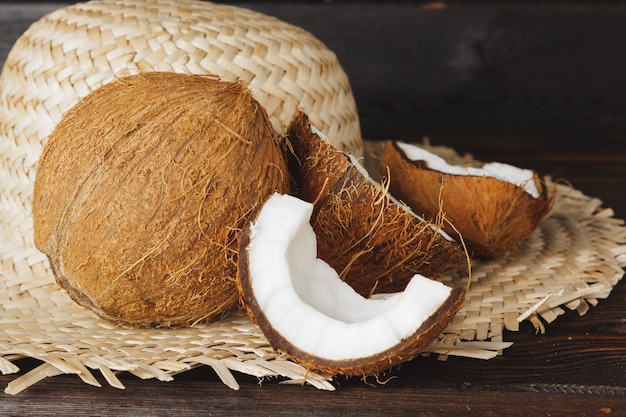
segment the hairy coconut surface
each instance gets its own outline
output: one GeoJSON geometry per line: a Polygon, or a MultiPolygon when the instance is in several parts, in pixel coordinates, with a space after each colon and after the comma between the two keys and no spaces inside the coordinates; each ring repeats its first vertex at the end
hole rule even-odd
{"type": "Polygon", "coordinates": [[[265,112],[242,83],[222,82],[211,77],[166,73],[146,73],[118,79],[92,92],[66,113],[51,135],[42,154],[35,183],[33,206],[36,246],[49,257],[56,279],[77,302],[114,321],[139,326],[170,326],[185,325],[222,314],[237,302],[236,276],[238,244],[241,228],[250,212],[275,191],[288,192],[290,181],[284,155],[265,112]]]}
{"type": "Polygon", "coordinates": [[[325,262],[316,256],[316,235],[309,222],[313,209],[312,204],[291,196],[275,194],[265,202],[255,219],[245,229],[241,240],[239,277],[240,293],[249,314],[262,330],[273,347],[309,368],[337,374],[366,376],[379,373],[414,357],[427,345],[435,339],[454,316],[463,303],[464,292],[462,288],[451,288],[416,274],[402,292],[366,298],[358,294],[325,262]]]}
{"type": "Polygon", "coordinates": [[[383,170],[387,172],[390,193],[408,204],[415,212],[428,218],[434,218],[443,212],[452,225],[444,225],[444,229],[452,235],[460,233],[471,254],[478,257],[494,257],[501,256],[512,250],[521,241],[532,233],[548,212],[553,199],[544,183],[536,173],[508,165],[496,163],[477,168],[452,165],[416,145],[387,141],[384,147],[381,159],[383,170]]]}
{"type": "Polygon", "coordinates": [[[338,150],[311,124],[305,114],[297,113],[288,129],[286,144],[289,148],[290,168],[296,180],[298,197],[314,204],[312,224],[316,234],[319,257],[325,261],[361,295],[402,291],[416,272],[431,278],[437,277],[464,264],[467,258],[462,247],[441,231],[439,222],[426,221],[412,213],[410,209],[391,198],[384,186],[372,180],[354,157],[338,150]]]}

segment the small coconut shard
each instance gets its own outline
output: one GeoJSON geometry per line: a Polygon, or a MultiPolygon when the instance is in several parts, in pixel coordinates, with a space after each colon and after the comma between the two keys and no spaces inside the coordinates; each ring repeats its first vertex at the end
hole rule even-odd
{"type": "Polygon", "coordinates": [[[317,237],[317,248],[319,257],[329,264],[351,286],[360,294],[367,297],[373,294],[402,291],[413,276],[419,273],[432,279],[466,264],[466,255],[462,247],[443,232],[438,224],[424,220],[413,214],[407,206],[400,204],[390,196],[384,186],[372,180],[354,157],[340,151],[311,125],[305,114],[299,112],[291,122],[286,140],[291,171],[297,185],[296,195],[314,205],[311,223],[317,237]]]}
{"type": "Polygon", "coordinates": [[[241,242],[239,265],[239,291],[248,313],[263,331],[272,346],[310,369],[350,376],[365,376],[378,374],[414,357],[440,334],[463,304],[464,292],[463,288],[453,288],[416,274],[402,292],[380,295],[374,298],[364,298],[340,278],[336,271],[316,255],[316,235],[309,221],[314,210],[312,204],[295,197],[276,193],[267,200],[255,219],[244,230],[241,242]]]}
{"type": "Polygon", "coordinates": [[[466,167],[452,164],[426,149],[413,144],[387,141],[381,157],[383,170],[389,173],[389,189],[391,194],[409,205],[415,212],[428,218],[433,218],[443,212],[450,223],[443,228],[453,236],[461,235],[473,257],[498,257],[513,251],[516,246],[533,232],[549,211],[553,198],[548,188],[535,172],[500,163],[482,164],[478,167],[466,167]]]}
{"type": "Polygon", "coordinates": [[[290,182],[286,161],[279,142],[265,112],[242,83],[227,83],[210,77],[167,73],[147,73],[119,79],[92,92],[66,113],[50,137],[40,160],[34,191],[33,212],[36,246],[48,256],[57,281],[74,300],[110,320],[135,326],[180,326],[222,315],[238,302],[236,282],[237,255],[241,230],[251,212],[275,192],[289,192],[290,182]]]}

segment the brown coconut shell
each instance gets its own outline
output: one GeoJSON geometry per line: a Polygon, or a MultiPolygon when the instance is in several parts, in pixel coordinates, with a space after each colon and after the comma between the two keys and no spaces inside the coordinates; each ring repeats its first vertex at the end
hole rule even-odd
{"type": "Polygon", "coordinates": [[[387,172],[390,193],[407,204],[418,214],[432,219],[443,213],[449,222],[442,225],[445,231],[456,237],[460,234],[471,255],[475,257],[498,257],[514,250],[515,246],[532,233],[549,211],[553,198],[548,188],[535,172],[534,181],[541,195],[536,199],[525,191],[523,187],[493,177],[458,175],[445,173],[429,168],[426,161],[410,161],[394,141],[386,141],[381,157],[382,169],[387,172]]]}
{"type": "Polygon", "coordinates": [[[418,273],[430,278],[436,278],[466,263],[466,255],[461,245],[445,238],[438,231],[441,225],[418,218],[405,206],[393,200],[382,185],[371,180],[353,163],[349,156],[312,131],[310,123],[305,113],[297,113],[287,131],[286,144],[289,148],[287,152],[291,171],[295,179],[298,197],[314,204],[311,223],[317,236],[318,256],[336,270],[342,278],[360,294],[366,297],[376,293],[389,293],[403,290],[411,278],[418,273]]]}
{"type": "Polygon", "coordinates": [[[284,155],[266,113],[242,83],[221,82],[211,77],[165,73],[146,73],[117,80],[92,92],[66,113],[51,135],[40,160],[34,190],[33,211],[36,246],[49,257],[56,280],[74,300],[110,320],[136,326],[171,326],[186,325],[223,314],[237,303],[236,274],[240,232],[250,212],[275,191],[288,192],[290,180],[284,155]]]}
{"type": "Polygon", "coordinates": [[[290,358],[311,370],[321,371],[337,375],[354,376],[364,376],[377,375],[417,356],[420,352],[440,335],[463,305],[465,296],[465,289],[461,287],[452,288],[450,295],[447,299],[413,334],[409,335],[393,347],[370,356],[344,360],[330,360],[302,350],[294,345],[280,333],[276,331],[257,302],[251,282],[248,257],[244,255],[251,239],[251,223],[244,228],[240,243],[239,274],[238,286],[241,298],[248,314],[263,332],[271,346],[276,350],[287,354],[290,358]]]}

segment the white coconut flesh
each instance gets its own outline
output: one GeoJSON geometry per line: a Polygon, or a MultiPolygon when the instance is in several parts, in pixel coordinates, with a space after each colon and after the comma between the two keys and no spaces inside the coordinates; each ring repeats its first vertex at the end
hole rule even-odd
{"type": "Polygon", "coordinates": [[[288,195],[274,194],[264,204],[256,220],[250,227],[250,239],[247,247],[248,277],[255,301],[273,330],[297,348],[312,355],[334,361],[368,357],[390,349],[418,330],[449,298],[452,289],[443,284],[419,275],[414,276],[402,293],[379,295],[375,298],[364,298],[339,278],[338,273],[322,260],[316,257],[316,236],[309,222],[313,208],[312,204],[288,195]]]}
{"type": "Polygon", "coordinates": [[[524,169],[507,164],[498,162],[492,162],[484,164],[481,168],[473,167],[466,167],[448,164],[444,159],[439,156],[434,154],[423,148],[408,143],[398,142],[397,145],[402,150],[406,157],[412,161],[426,161],[429,168],[441,172],[453,175],[480,176],[491,177],[499,180],[508,182],[517,186],[521,187],[534,198],[539,198],[540,193],[534,180],[534,172],[528,169],[524,169]]]}

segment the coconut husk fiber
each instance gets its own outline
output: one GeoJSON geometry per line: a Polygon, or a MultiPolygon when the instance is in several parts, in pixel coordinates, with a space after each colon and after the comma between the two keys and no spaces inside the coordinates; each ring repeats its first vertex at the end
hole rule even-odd
{"type": "Polygon", "coordinates": [[[36,247],[48,256],[57,281],[74,300],[110,320],[142,327],[187,325],[212,318],[228,311],[238,300],[236,287],[238,240],[249,213],[275,192],[289,193],[291,181],[282,149],[266,113],[242,82],[225,82],[207,76],[162,72],[152,72],[120,78],[93,91],[67,112],[50,136],[39,161],[33,200],[33,215],[36,247]]]}
{"type": "Polygon", "coordinates": [[[427,221],[414,215],[407,207],[390,198],[385,187],[371,179],[358,162],[339,150],[312,129],[310,120],[302,113],[297,113],[287,132],[288,150],[298,195],[306,201],[313,203],[312,227],[316,234],[318,256],[336,270],[342,279],[363,296],[368,297],[373,294],[402,291],[413,276],[418,273],[430,278],[435,278],[466,263],[466,256],[462,246],[440,233],[441,225],[435,221],[427,221]]]}

